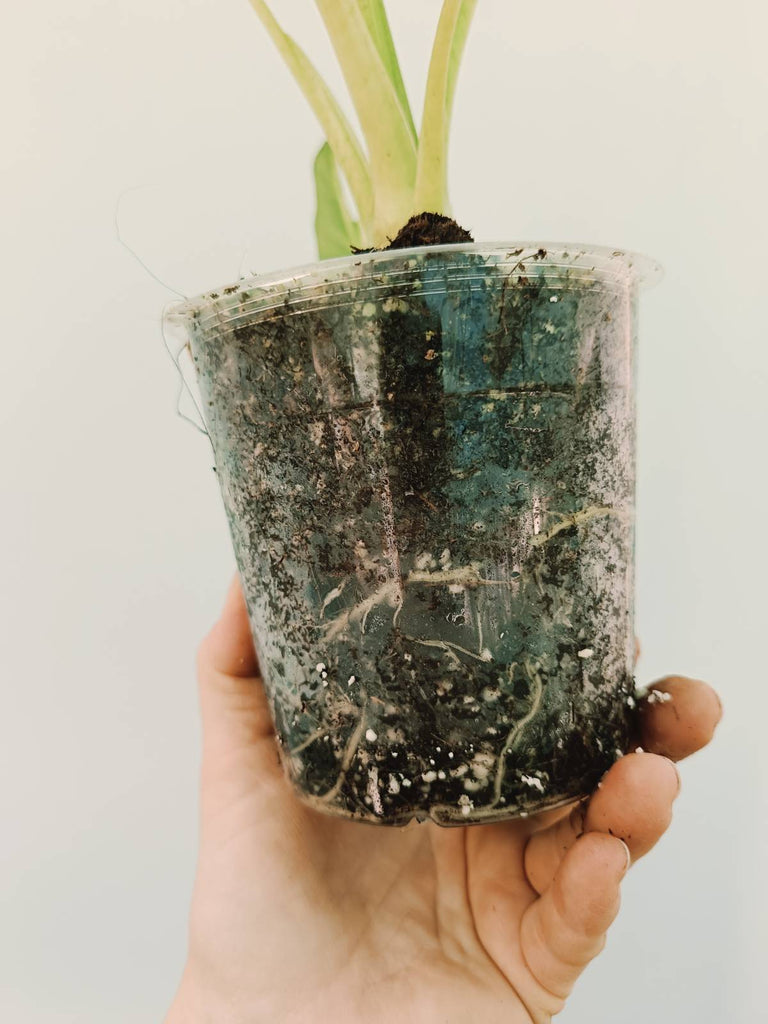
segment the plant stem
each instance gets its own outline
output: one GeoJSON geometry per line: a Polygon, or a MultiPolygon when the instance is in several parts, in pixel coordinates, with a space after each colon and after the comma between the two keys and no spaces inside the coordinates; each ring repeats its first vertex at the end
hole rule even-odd
{"type": "Polygon", "coordinates": [[[402,76],[383,0],[357,0],[375,45],[389,76],[406,117],[414,143],[417,144],[418,138],[404,82],[402,76]]]}
{"type": "Polygon", "coordinates": [[[411,213],[413,190],[416,174],[416,146],[403,108],[382,60],[357,0],[315,0],[325,23],[361,124],[369,152],[371,176],[374,193],[374,218],[373,243],[379,246],[385,244],[388,237],[393,237],[411,213]]]}
{"type": "Polygon", "coordinates": [[[282,29],[264,0],[249,0],[297,82],[324,130],[334,156],[348,183],[355,202],[363,231],[367,235],[374,216],[374,190],[367,160],[353,129],[327,86],[302,49],[282,29]]]}
{"type": "Polygon", "coordinates": [[[420,135],[414,201],[414,210],[448,214],[450,209],[447,187],[447,154],[450,122],[457,74],[469,27],[476,5],[476,0],[445,0],[442,8],[430,61],[420,135]]]}

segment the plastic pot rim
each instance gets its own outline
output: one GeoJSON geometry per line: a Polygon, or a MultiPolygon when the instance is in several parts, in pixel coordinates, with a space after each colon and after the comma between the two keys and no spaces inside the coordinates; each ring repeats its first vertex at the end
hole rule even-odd
{"type": "Polygon", "coordinates": [[[659,284],[664,274],[661,264],[649,256],[629,250],[581,243],[513,241],[503,242],[495,241],[451,244],[379,250],[302,264],[281,270],[244,276],[237,281],[184,300],[169,307],[164,319],[172,324],[198,318],[214,310],[220,315],[240,306],[244,298],[263,300],[301,288],[304,281],[310,281],[316,290],[325,281],[330,285],[343,278],[346,271],[360,272],[359,267],[386,274],[388,264],[401,265],[414,259],[413,271],[418,272],[429,257],[436,254],[474,255],[487,258],[487,267],[507,269],[512,272],[521,264],[526,268],[535,259],[538,270],[549,269],[560,275],[565,271],[575,271],[601,280],[648,288],[659,284]]]}

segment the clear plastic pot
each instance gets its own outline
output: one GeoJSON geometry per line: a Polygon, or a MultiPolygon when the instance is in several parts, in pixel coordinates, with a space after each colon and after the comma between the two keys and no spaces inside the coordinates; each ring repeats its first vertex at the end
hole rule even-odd
{"type": "Polygon", "coordinates": [[[628,744],[633,664],[634,343],[638,284],[658,272],[650,261],[621,252],[576,246],[507,244],[443,246],[360,255],[248,280],[176,306],[169,318],[188,332],[247,604],[285,769],[304,800],[326,812],[391,825],[428,817],[441,824],[466,824],[529,814],[587,793],[628,744]]]}

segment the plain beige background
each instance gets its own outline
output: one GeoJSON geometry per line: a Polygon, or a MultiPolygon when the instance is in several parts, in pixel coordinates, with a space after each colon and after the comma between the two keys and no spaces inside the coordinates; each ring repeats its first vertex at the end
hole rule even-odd
{"type": "MultiPolygon", "coordinates": [[[[160,310],[174,297],[117,242],[116,211],[122,236],[161,281],[185,294],[226,283],[243,271],[277,269],[313,258],[310,164],[321,134],[244,0],[36,0],[7,14],[0,66],[2,93],[2,463],[0,513],[2,716],[0,723],[0,1019],[17,1024],[121,1024],[161,1020],[183,964],[187,904],[194,869],[199,740],[193,666],[194,648],[216,613],[234,564],[206,441],[174,414],[176,376],[160,337],[160,310]]],[[[725,696],[726,716],[714,747],[686,764],[673,830],[625,883],[624,907],[602,959],[590,968],[561,1019],[567,1024],[751,1022],[762,1019],[767,907],[766,643],[768,354],[766,323],[768,141],[765,7],[751,0],[480,1],[457,94],[452,152],[453,209],[478,238],[584,241],[645,250],[666,265],[666,280],[643,300],[639,365],[638,628],[644,648],[639,680],[677,671],[712,680],[725,696]]],[[[419,108],[437,0],[389,3],[407,81],[419,108]]],[[[275,0],[276,11],[339,86],[329,46],[310,0],[275,0]]]]}

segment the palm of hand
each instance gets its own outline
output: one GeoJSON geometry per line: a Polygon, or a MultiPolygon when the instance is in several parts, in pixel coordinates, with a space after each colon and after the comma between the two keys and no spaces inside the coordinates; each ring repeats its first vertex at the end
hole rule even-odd
{"type": "MultiPolygon", "coordinates": [[[[280,770],[268,708],[260,686],[240,590],[235,584],[222,617],[201,648],[200,673],[204,733],[200,855],[190,922],[190,943],[186,972],[166,1024],[315,1021],[386,1022],[402,1019],[421,1024],[479,1019],[490,1024],[542,1024],[560,1010],[580,971],[604,945],[604,935],[618,908],[619,884],[627,866],[627,845],[634,859],[646,852],[666,829],[679,784],[675,768],[666,758],[646,752],[625,757],[612,768],[589,804],[547,813],[532,819],[478,827],[442,829],[431,824],[386,829],[323,816],[299,802],[280,770]]],[[[717,699],[705,684],[673,679],[657,688],[675,690],[674,715],[665,703],[646,708],[643,743],[678,758],[706,743],[720,714],[717,699]]]]}

